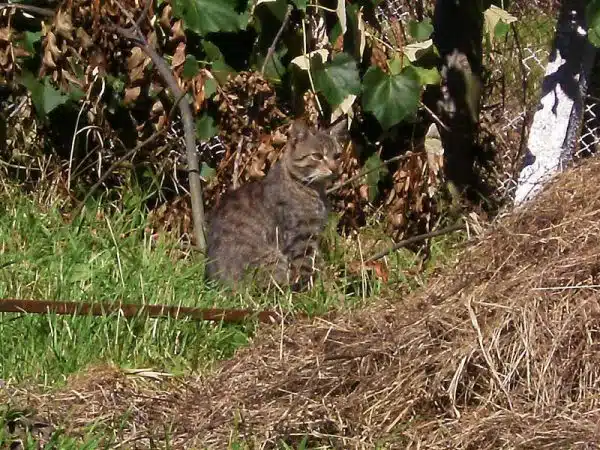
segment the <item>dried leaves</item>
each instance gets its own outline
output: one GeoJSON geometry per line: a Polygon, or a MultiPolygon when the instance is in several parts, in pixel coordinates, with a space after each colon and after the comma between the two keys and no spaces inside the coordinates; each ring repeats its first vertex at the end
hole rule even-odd
{"type": "MultiPolygon", "coordinates": [[[[173,101],[163,94],[164,84],[154,69],[149,57],[139,48],[119,36],[114,27],[127,28],[141,13],[140,4],[132,0],[121,1],[65,0],[57,9],[56,15],[45,23],[41,34],[42,62],[39,74],[62,91],[84,93],[79,103],[85,111],[84,119],[98,131],[86,134],[88,148],[97,148],[99,171],[116,159],[114,148],[123,149],[124,135],[134,133],[134,141],[128,135],[127,147],[131,147],[169,124],[174,132],[156,141],[157,149],[141,152],[135,156],[162,174],[168,174],[176,190],[185,176],[185,163],[178,120],[168,123],[173,101]],[[115,101],[125,111],[119,120],[109,120],[115,101]]],[[[258,73],[242,72],[225,81],[222,73],[200,64],[190,52],[182,21],[173,15],[173,5],[168,1],[150,9],[149,16],[158,20],[140,20],[140,26],[145,38],[168,61],[180,87],[191,95],[197,119],[205,117],[208,110],[215,114],[220,136],[208,142],[200,142],[199,149],[206,172],[205,202],[210,209],[223,192],[264,175],[278,158],[285,143],[290,114],[273,89],[258,73]]],[[[430,222],[432,178],[426,175],[426,164],[421,155],[390,167],[393,184],[383,183],[379,197],[374,196],[368,181],[363,178],[335,192],[333,202],[337,210],[341,212],[343,226],[356,227],[364,224],[366,215],[384,201],[392,228],[405,229],[411,221],[430,222]]],[[[25,49],[15,44],[11,28],[0,23],[0,68],[4,73],[14,73],[17,56],[25,49]]],[[[359,156],[354,146],[348,146],[342,156],[340,183],[363,171],[366,157],[359,156]]],[[[322,120],[317,98],[308,91],[304,97],[304,115],[309,123],[316,124],[322,120]]],[[[387,71],[387,48],[374,40],[372,58],[379,58],[380,67],[387,71]]],[[[340,111],[360,113],[360,107],[350,95],[340,111]]],[[[333,42],[333,53],[344,51],[343,40],[333,42]]],[[[402,34],[397,22],[394,29],[397,36],[402,34]]]]}
{"type": "Polygon", "coordinates": [[[15,10],[11,9],[3,9],[0,13],[0,81],[4,80],[8,81],[13,79],[15,73],[19,68],[19,60],[30,55],[32,51],[20,42],[21,35],[12,28],[12,20],[15,10]]]}
{"type": "Polygon", "coordinates": [[[216,201],[229,186],[235,187],[250,180],[261,178],[278,157],[287,140],[286,134],[289,118],[279,107],[276,95],[272,88],[258,73],[243,72],[228,81],[213,99],[218,108],[219,135],[226,150],[216,163],[217,177],[204,191],[216,201]]]}

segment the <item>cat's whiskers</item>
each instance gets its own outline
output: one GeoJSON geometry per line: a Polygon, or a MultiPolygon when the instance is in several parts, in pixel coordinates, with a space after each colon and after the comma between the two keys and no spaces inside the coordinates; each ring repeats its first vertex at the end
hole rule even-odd
{"type": "Polygon", "coordinates": [[[333,176],[333,171],[329,170],[329,173],[325,173],[318,171],[316,171],[312,173],[303,179],[302,180],[303,184],[309,185],[315,182],[320,182],[324,181],[333,176]]]}

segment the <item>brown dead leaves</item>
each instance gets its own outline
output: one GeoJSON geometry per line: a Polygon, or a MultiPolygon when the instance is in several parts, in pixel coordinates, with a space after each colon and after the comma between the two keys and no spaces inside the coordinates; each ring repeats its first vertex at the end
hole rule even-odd
{"type": "MultiPolygon", "coordinates": [[[[115,125],[106,120],[107,93],[118,91],[119,100],[130,111],[139,142],[167,126],[174,101],[164,94],[165,85],[143,50],[119,36],[114,27],[129,28],[132,18],[138,19],[142,11],[139,2],[132,0],[65,0],[58,6],[56,15],[45,23],[42,32],[42,62],[39,77],[49,76],[54,85],[67,92],[76,87],[85,94],[87,123],[101,128],[103,138],[120,137],[115,125]]],[[[147,41],[168,61],[179,86],[191,96],[196,117],[200,117],[210,106],[214,106],[221,145],[219,153],[200,143],[202,161],[217,173],[205,185],[205,201],[209,207],[215,204],[223,192],[251,180],[263,177],[279,156],[286,142],[286,135],[291,113],[282,106],[272,86],[257,73],[243,71],[219,86],[209,69],[199,67],[196,72],[187,67],[189,44],[183,29],[183,22],[173,17],[172,7],[168,1],[150,9],[149,15],[158,18],[152,25],[148,19],[140,22],[141,31],[147,41]]],[[[430,165],[422,152],[390,168],[393,185],[382,187],[382,196],[391,228],[403,229],[413,220],[425,223],[424,232],[430,224],[434,194],[440,167],[429,170],[430,165]]],[[[333,202],[337,211],[342,212],[342,225],[354,229],[364,224],[366,216],[379,206],[369,204],[368,186],[364,177],[335,192],[333,202]]],[[[14,37],[8,23],[0,22],[0,71],[12,71],[22,49],[13,43],[14,37]]],[[[348,146],[342,154],[340,182],[355,176],[363,169],[364,157],[359,155],[354,146],[348,146]]],[[[304,97],[304,116],[310,124],[315,125],[323,120],[316,96],[308,91],[304,97]]],[[[372,38],[372,62],[386,70],[389,49],[372,38]]],[[[163,141],[161,151],[177,154],[180,143],[178,135],[170,141],[163,141]]],[[[181,160],[175,159],[160,163],[162,171],[176,172],[181,160]]],[[[395,22],[393,31],[398,40],[403,39],[401,25],[395,22]]],[[[344,51],[343,39],[333,42],[334,52],[344,51]]],[[[354,107],[359,118],[360,107],[357,101],[354,107]]]]}
{"type": "Polygon", "coordinates": [[[393,187],[390,191],[385,202],[388,211],[390,228],[397,230],[404,230],[410,221],[420,223],[418,232],[425,232],[430,231],[431,220],[435,209],[434,197],[437,192],[437,182],[439,171],[434,177],[427,162],[425,152],[413,153],[405,160],[401,162],[399,167],[393,174],[393,187]]]}
{"type": "Polygon", "coordinates": [[[19,69],[19,60],[31,54],[19,43],[20,33],[16,33],[12,27],[12,20],[15,10],[11,9],[5,9],[0,12],[0,79],[12,80],[15,71],[19,69]]]}
{"type": "Polygon", "coordinates": [[[274,90],[259,73],[242,72],[229,81],[215,96],[214,100],[218,107],[218,118],[220,126],[220,136],[227,150],[217,167],[218,180],[208,187],[216,197],[220,196],[226,186],[237,185],[252,179],[261,178],[279,155],[286,141],[288,115],[280,110],[274,90]]]}
{"type": "MultiPolygon", "coordinates": [[[[97,75],[107,73],[117,77],[124,83],[123,98],[125,105],[132,106],[139,101],[148,99],[146,93],[164,90],[164,82],[152,67],[151,60],[140,47],[133,46],[115,32],[115,27],[130,28],[131,22],[127,17],[136,18],[142,13],[139,5],[133,0],[121,1],[111,0],[100,2],[92,0],[75,0],[61,7],[55,17],[45,28],[42,44],[43,60],[40,76],[47,75],[64,90],[68,90],[70,84],[76,84],[86,92],[97,79],[97,75]]],[[[138,24],[147,42],[170,61],[176,79],[181,88],[194,94],[194,107],[197,112],[205,108],[204,82],[208,77],[205,71],[200,71],[190,79],[185,79],[182,75],[184,63],[186,59],[186,38],[181,20],[175,20],[172,15],[172,7],[165,2],[156,13],[160,19],[154,28],[147,19],[138,24]]],[[[155,129],[167,123],[167,116],[170,106],[153,104],[146,120],[153,124],[155,129]],[[158,110],[163,114],[157,115],[158,110]]],[[[148,15],[152,16],[155,12],[151,7],[148,15]]]]}

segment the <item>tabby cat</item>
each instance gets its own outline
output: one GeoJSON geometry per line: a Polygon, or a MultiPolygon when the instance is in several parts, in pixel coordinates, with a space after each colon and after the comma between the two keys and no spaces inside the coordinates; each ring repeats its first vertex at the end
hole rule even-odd
{"type": "Polygon", "coordinates": [[[262,287],[273,281],[280,287],[288,286],[296,290],[305,288],[312,278],[318,247],[318,238],[327,221],[328,207],[325,190],[337,173],[343,141],[348,138],[346,120],[324,130],[311,129],[302,120],[297,120],[291,126],[286,146],[281,157],[272,167],[263,179],[248,183],[225,195],[210,217],[207,238],[207,254],[206,277],[234,287],[249,276],[255,285],[262,287]]]}

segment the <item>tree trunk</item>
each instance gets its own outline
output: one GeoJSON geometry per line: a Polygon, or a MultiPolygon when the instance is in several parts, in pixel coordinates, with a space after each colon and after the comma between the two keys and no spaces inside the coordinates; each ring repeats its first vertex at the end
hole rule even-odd
{"type": "Polygon", "coordinates": [[[476,185],[478,181],[474,174],[475,147],[481,92],[483,16],[483,11],[488,7],[490,2],[486,0],[437,0],[434,15],[434,42],[439,50],[443,61],[442,73],[441,97],[436,108],[449,130],[440,130],[445,154],[445,173],[447,180],[451,182],[461,191],[467,187],[476,185]]]}

